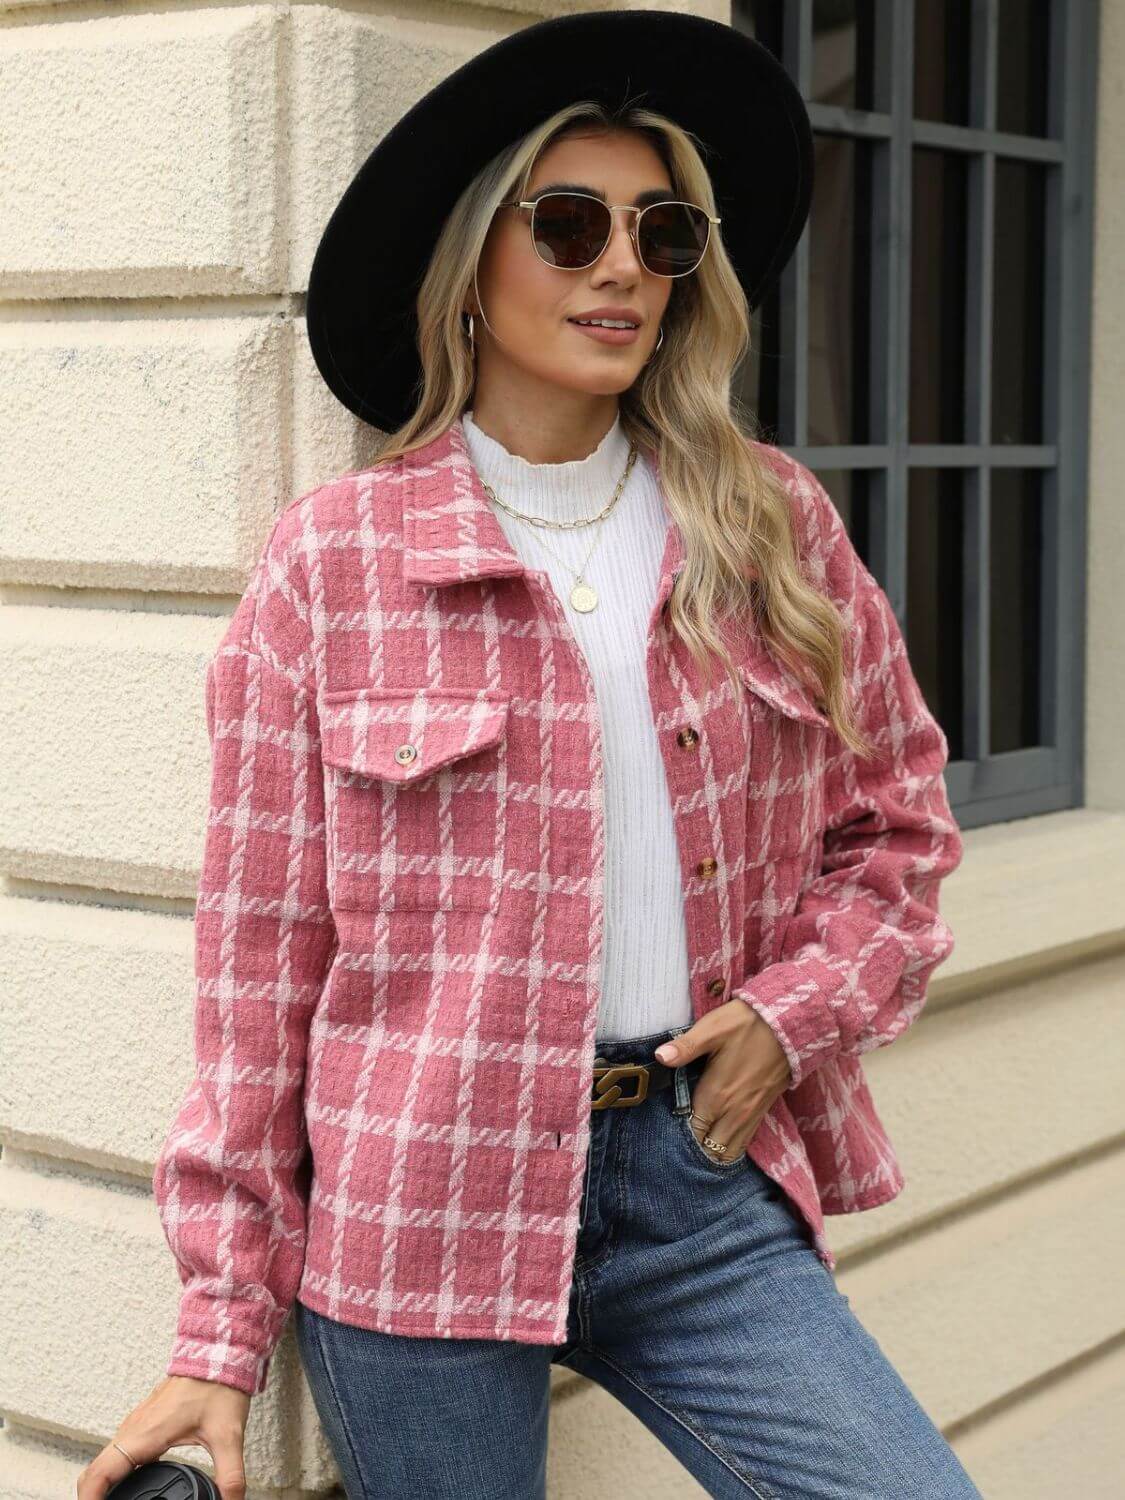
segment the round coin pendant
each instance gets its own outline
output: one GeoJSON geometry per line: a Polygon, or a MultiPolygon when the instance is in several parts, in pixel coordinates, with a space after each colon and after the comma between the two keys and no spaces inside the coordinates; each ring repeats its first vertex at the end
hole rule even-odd
{"type": "Polygon", "coordinates": [[[578,582],[572,588],[569,595],[570,602],[575,609],[581,612],[590,612],[597,606],[598,598],[596,591],[590,584],[583,582],[578,582]]]}

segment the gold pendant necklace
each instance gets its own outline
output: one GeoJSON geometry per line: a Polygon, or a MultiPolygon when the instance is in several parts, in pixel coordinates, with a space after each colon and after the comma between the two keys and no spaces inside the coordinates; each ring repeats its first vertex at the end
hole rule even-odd
{"type": "Polygon", "coordinates": [[[540,537],[540,543],[558,563],[574,575],[575,581],[568,593],[568,599],[572,607],[581,613],[587,613],[596,608],[599,601],[597,592],[584,576],[593,553],[601,537],[601,521],[599,521],[597,535],[587,554],[580,570],[576,572],[570,564],[547,547],[540,537]]]}
{"type": "Polygon", "coordinates": [[[593,585],[583,576],[601,536],[601,525],[611,512],[621,495],[638,454],[637,448],[631,444],[627,463],[613,495],[605,507],[594,517],[563,521],[556,521],[519,512],[502,500],[482,478],[482,486],[495,503],[514,518],[541,529],[571,529],[580,525],[595,524],[599,529],[580,570],[576,572],[570,564],[551,550],[540,537],[541,546],[559,563],[575,576],[575,581],[568,593],[568,601],[577,612],[586,613],[593,611],[599,603],[599,596],[593,585]]]}

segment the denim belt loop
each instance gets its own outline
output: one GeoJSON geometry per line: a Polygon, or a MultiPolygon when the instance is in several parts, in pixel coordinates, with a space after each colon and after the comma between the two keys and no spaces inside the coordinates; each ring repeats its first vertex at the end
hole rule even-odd
{"type": "Polygon", "coordinates": [[[675,1068],[674,1075],[675,1103],[673,1109],[674,1114],[681,1116],[689,1113],[691,1106],[691,1096],[686,1073],[686,1065],[682,1065],[675,1068]]]}
{"type": "MultiPolygon", "coordinates": [[[[678,1116],[689,1114],[691,1107],[691,1093],[685,1069],[687,1065],[683,1064],[674,1068],[674,1080],[675,1102],[673,1108],[673,1113],[678,1116]]],[[[692,1022],[671,1030],[670,1036],[674,1037],[688,1030],[692,1022]]]]}

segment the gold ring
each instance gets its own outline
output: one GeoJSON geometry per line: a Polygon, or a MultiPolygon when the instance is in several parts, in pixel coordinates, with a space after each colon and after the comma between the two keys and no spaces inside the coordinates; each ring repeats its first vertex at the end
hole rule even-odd
{"type": "Polygon", "coordinates": [[[728,1146],[724,1143],[720,1143],[705,1133],[702,1144],[716,1151],[720,1154],[725,1154],[728,1146]]]}

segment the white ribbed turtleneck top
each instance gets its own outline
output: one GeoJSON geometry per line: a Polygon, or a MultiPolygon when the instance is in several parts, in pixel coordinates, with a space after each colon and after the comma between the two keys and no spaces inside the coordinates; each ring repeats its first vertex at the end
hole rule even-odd
{"type": "MultiPolygon", "coordinates": [[[[668,517],[654,471],[641,452],[614,509],[597,529],[601,533],[584,576],[598,592],[598,606],[587,614],[574,610],[567,596],[595,538],[595,528],[583,526],[562,530],[536,528],[492,506],[505,535],[525,566],[547,573],[589,666],[601,715],[605,794],[605,927],[597,1041],[639,1037],[692,1023],[685,917],[679,860],[668,789],[648,696],[645,651],[647,623],[656,597],[668,517]]],[[[526,513],[558,519],[597,514],[612,496],[628,459],[629,443],[619,416],[594,451],[581,460],[534,464],[514,454],[476,425],[470,409],[460,419],[474,468],[504,501],[526,513]]]]}

